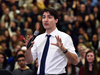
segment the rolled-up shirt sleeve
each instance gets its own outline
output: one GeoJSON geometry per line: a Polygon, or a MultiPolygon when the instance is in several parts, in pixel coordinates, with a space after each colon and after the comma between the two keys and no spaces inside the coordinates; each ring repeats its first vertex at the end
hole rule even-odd
{"type": "Polygon", "coordinates": [[[68,34],[65,38],[65,39],[64,43],[65,41],[64,46],[68,51],[77,55],[75,51],[75,49],[72,39],[68,34]]]}
{"type": "Polygon", "coordinates": [[[33,57],[33,61],[36,60],[37,56],[37,48],[36,43],[34,43],[32,49],[31,47],[31,52],[33,57]]]}

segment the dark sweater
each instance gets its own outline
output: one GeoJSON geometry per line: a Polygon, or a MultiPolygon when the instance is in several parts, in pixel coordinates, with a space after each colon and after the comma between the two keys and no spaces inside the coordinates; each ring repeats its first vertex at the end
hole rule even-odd
{"type": "Polygon", "coordinates": [[[13,74],[16,75],[33,75],[33,71],[30,69],[23,70],[19,69],[15,69],[17,70],[13,70],[13,74]]]}

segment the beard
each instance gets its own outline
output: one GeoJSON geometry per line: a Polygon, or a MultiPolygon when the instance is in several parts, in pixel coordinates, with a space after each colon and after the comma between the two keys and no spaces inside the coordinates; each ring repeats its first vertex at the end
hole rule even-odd
{"type": "Polygon", "coordinates": [[[21,69],[22,68],[25,68],[25,64],[20,64],[21,69]]]}

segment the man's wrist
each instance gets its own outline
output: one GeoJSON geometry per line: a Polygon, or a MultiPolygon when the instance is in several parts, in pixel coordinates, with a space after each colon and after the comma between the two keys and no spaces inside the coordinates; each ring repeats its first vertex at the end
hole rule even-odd
{"type": "Polygon", "coordinates": [[[65,55],[66,52],[67,53],[68,50],[67,50],[62,44],[61,49],[65,55]]]}
{"type": "Polygon", "coordinates": [[[62,52],[65,54],[69,51],[66,49],[66,51],[62,52]]]}

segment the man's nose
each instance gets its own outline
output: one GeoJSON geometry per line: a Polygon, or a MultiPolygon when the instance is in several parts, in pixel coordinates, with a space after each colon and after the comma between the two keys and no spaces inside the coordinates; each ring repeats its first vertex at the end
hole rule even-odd
{"type": "Polygon", "coordinates": [[[45,21],[48,21],[48,18],[45,18],[45,21]]]}

